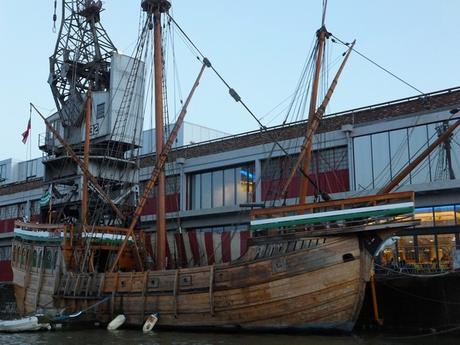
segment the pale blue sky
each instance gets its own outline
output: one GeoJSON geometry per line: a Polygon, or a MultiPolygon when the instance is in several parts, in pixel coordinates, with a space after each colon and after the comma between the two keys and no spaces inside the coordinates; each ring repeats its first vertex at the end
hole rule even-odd
{"type": "MultiPolygon", "coordinates": [[[[322,0],[294,0],[290,1],[258,0],[173,0],[173,16],[257,115],[262,117],[292,93],[320,22],[322,0]]],[[[347,41],[357,38],[356,48],[424,92],[459,86],[459,23],[460,1],[454,0],[330,0],[326,25],[330,32],[347,41]]],[[[25,128],[29,114],[29,102],[33,102],[48,115],[55,105],[47,81],[49,69],[48,58],[53,52],[57,34],[52,32],[53,0],[25,1],[0,0],[0,64],[1,68],[0,97],[2,125],[0,129],[0,159],[12,157],[22,160],[26,158],[26,146],[21,143],[21,134],[25,128]]],[[[352,55],[331,102],[329,113],[415,95],[416,92],[377,69],[357,55],[352,55]]],[[[208,71],[189,111],[187,121],[193,122],[227,132],[236,133],[257,129],[257,124],[228,96],[227,91],[212,73],[208,71]]],[[[117,48],[125,53],[131,53],[137,35],[140,1],[106,0],[102,17],[103,24],[117,48]]],[[[181,81],[183,95],[187,92],[200,66],[183,46],[180,40],[176,40],[176,51],[179,71],[185,74],[181,81]]],[[[35,115],[32,119],[33,158],[41,154],[36,148],[38,133],[44,132],[44,126],[35,115]]],[[[331,61],[344,50],[336,46],[331,61]]],[[[281,116],[271,120],[270,126],[281,122],[281,116]]]]}

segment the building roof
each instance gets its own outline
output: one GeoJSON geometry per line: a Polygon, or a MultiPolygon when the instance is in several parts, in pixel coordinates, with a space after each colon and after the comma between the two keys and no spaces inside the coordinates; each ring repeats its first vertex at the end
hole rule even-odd
{"type": "MultiPolygon", "coordinates": [[[[375,122],[390,118],[409,116],[414,114],[454,107],[460,105],[460,87],[455,87],[418,96],[400,99],[332,114],[328,115],[323,119],[317,132],[322,133],[336,130],[340,130],[343,125],[348,124],[356,125],[375,122]]],[[[303,136],[306,130],[306,120],[297,122],[281,126],[271,127],[265,130],[258,130],[221,138],[197,144],[176,148],[170,154],[169,161],[175,161],[178,157],[189,158],[203,156],[269,143],[275,140],[286,140],[296,138],[303,136]]],[[[140,167],[146,167],[154,165],[155,155],[144,155],[140,161],[140,167]]]]}
{"type": "MultiPolygon", "coordinates": [[[[417,113],[428,113],[435,110],[449,109],[460,105],[460,87],[455,87],[418,96],[406,98],[354,109],[329,115],[324,118],[317,132],[322,133],[341,129],[342,125],[349,124],[356,126],[376,122],[384,119],[410,116],[417,113]]],[[[275,139],[279,141],[302,137],[306,130],[306,120],[285,125],[272,127],[262,130],[252,131],[176,148],[172,150],[169,156],[169,161],[174,161],[178,158],[190,158],[204,156],[274,142],[275,139]]],[[[0,196],[16,193],[41,187],[44,182],[40,177],[30,180],[17,182],[0,186],[0,196]]],[[[155,160],[155,154],[148,154],[141,157],[140,162],[140,167],[148,167],[153,165],[155,160]]]]}

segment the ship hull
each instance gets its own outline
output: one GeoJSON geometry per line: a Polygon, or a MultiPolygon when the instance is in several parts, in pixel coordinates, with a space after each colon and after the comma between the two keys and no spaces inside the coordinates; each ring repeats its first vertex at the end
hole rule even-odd
{"type": "Polygon", "coordinates": [[[168,328],[274,330],[285,330],[289,329],[306,330],[352,331],[363,301],[365,285],[370,273],[370,256],[363,249],[358,235],[349,235],[342,237],[298,239],[281,243],[269,243],[250,247],[247,253],[235,263],[161,271],[78,274],[56,274],[45,277],[43,272],[29,272],[29,283],[20,277],[28,275],[13,266],[18,304],[21,310],[28,313],[41,308],[64,309],[67,314],[87,310],[78,320],[108,323],[118,314],[125,314],[129,326],[142,326],[149,314],[159,313],[158,326],[168,328]],[[54,285],[54,296],[50,296],[54,285]]]}

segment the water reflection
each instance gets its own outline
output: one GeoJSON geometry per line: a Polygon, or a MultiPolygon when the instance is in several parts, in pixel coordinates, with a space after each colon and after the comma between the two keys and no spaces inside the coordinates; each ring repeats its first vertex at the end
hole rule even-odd
{"type": "Polygon", "coordinates": [[[140,331],[126,330],[111,332],[101,329],[100,330],[78,331],[67,331],[32,333],[14,334],[0,334],[0,344],[5,345],[37,345],[41,344],[58,345],[79,345],[83,344],[92,345],[122,345],[126,344],[149,345],[245,345],[252,344],[275,345],[356,345],[369,345],[430,344],[436,343],[442,345],[458,344],[458,340],[453,337],[404,337],[395,339],[388,336],[378,335],[357,335],[335,336],[273,334],[225,334],[219,333],[155,332],[145,335],[140,331]]]}

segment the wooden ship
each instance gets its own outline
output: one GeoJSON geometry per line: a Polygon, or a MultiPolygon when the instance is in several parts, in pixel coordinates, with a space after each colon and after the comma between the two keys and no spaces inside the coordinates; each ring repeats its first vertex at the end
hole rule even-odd
{"type": "MultiPolygon", "coordinates": [[[[50,188],[68,188],[69,192],[65,208],[57,208],[59,201],[54,200],[57,211],[44,212],[42,223],[16,222],[12,264],[17,304],[23,314],[45,313],[57,321],[95,321],[107,323],[120,313],[125,314],[128,325],[140,327],[151,313],[159,313],[158,326],[169,328],[203,328],[271,330],[287,329],[352,331],[363,303],[365,286],[372,276],[372,257],[386,237],[418,224],[414,217],[414,192],[389,193],[418,162],[413,163],[375,196],[306,203],[308,179],[300,190],[299,204],[251,210],[250,235],[245,253],[230,263],[168,269],[166,260],[165,181],[164,167],[192,96],[205,69],[212,67],[208,59],[203,58],[200,72],[167,140],[163,140],[163,62],[161,42],[162,16],[168,13],[171,4],[166,0],[142,0],[145,22],[138,44],[142,46],[152,35],[154,52],[156,134],[156,159],[154,169],[139,201],[134,197],[136,168],[131,155],[139,146],[139,132],[128,125],[133,121],[142,124],[136,116],[142,113],[143,75],[142,48],[131,58],[119,55],[100,24],[100,1],[63,1],[63,22],[51,64],[50,82],[59,112],[49,118],[43,118],[50,134],[52,159],[45,163],[50,188]],[[157,187],[156,248],[154,261],[145,249],[145,233],[139,229],[140,214],[152,189],[157,187]],[[94,104],[95,100],[117,98],[109,91],[118,82],[121,100],[112,102],[114,118],[105,132],[95,134],[94,121],[100,108],[94,104]],[[84,55],[71,55],[77,47],[62,46],[76,41],[65,39],[74,25],[85,39],[80,43],[92,51],[88,61],[72,61],[84,55]],[[116,76],[117,61],[125,63],[129,72],[116,76]],[[58,162],[67,172],[67,180],[56,174],[58,162]],[[56,125],[56,119],[64,124],[63,129],[56,125]]],[[[312,140],[347,58],[352,50],[351,46],[322,104],[318,108],[316,102],[322,52],[328,34],[323,24],[318,33],[316,63],[307,130],[301,152],[286,186],[297,171],[307,171],[312,148],[312,140]]],[[[419,162],[441,141],[441,137],[419,156],[419,162]]],[[[237,100],[238,96],[234,90],[232,96],[237,100]]]]}

